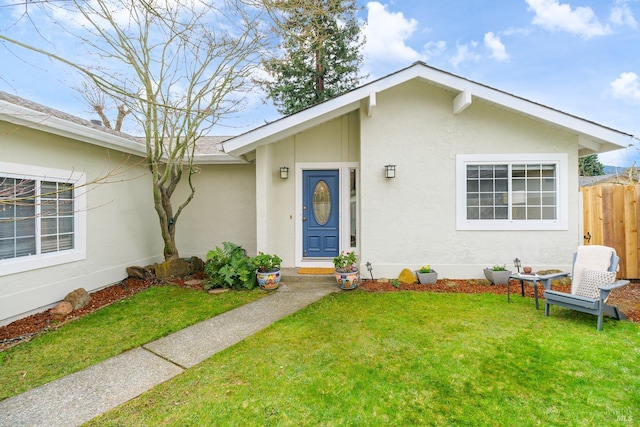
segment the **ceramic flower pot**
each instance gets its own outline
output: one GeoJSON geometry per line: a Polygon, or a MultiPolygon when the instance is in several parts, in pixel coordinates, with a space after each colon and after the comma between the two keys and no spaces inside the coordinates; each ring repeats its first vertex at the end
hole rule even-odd
{"type": "Polygon", "coordinates": [[[335,276],[339,287],[344,290],[349,290],[354,289],[358,286],[360,277],[358,269],[357,268],[351,271],[344,272],[337,270],[335,272],[335,276]]]}
{"type": "Polygon", "coordinates": [[[278,288],[280,283],[281,277],[280,270],[276,270],[269,272],[256,272],[258,284],[259,284],[260,288],[267,290],[273,290],[278,288]]]}

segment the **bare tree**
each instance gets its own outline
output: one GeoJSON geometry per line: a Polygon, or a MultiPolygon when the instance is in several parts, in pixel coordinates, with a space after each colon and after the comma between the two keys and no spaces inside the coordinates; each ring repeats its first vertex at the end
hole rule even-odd
{"type": "Polygon", "coordinates": [[[107,115],[107,111],[109,108],[109,101],[116,103],[103,91],[90,80],[82,80],[81,87],[76,88],[84,100],[100,118],[104,126],[117,131],[121,131],[125,118],[131,111],[123,102],[117,103],[117,115],[115,123],[113,125],[107,115]]]}
{"type": "Polygon", "coordinates": [[[84,64],[60,56],[50,51],[28,45],[0,34],[0,40],[38,52],[68,65],[87,77],[100,90],[127,108],[144,135],[147,165],[153,177],[153,197],[164,245],[164,256],[166,260],[180,257],[175,242],[176,225],[183,210],[194,197],[195,191],[192,178],[197,171],[193,164],[197,140],[204,135],[224,116],[237,112],[243,100],[241,94],[250,89],[247,85],[254,69],[260,62],[260,55],[267,41],[261,30],[260,9],[246,0],[220,0],[213,2],[194,0],[96,0],[90,1],[73,0],[61,3],[46,2],[39,5],[47,10],[72,14],[77,27],[68,28],[90,51],[88,57],[99,59],[99,64],[84,64]],[[186,178],[189,190],[185,199],[175,203],[172,197],[182,178],[186,178]]]}

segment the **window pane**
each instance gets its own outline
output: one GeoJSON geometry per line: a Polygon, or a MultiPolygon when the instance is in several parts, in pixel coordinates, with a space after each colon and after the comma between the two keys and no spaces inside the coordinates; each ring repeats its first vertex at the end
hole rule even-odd
{"type": "Polygon", "coordinates": [[[40,193],[42,198],[44,199],[57,198],[56,194],[57,192],[57,183],[55,182],[42,182],[41,184],[41,188],[40,193]]]}
{"type": "Polygon", "coordinates": [[[57,234],[58,230],[58,222],[57,218],[42,218],[41,221],[41,232],[44,236],[45,235],[57,234]]]}
{"type": "Polygon", "coordinates": [[[475,220],[479,219],[479,208],[475,207],[467,207],[467,219],[470,220],[475,220]]]}
{"type": "Polygon", "coordinates": [[[493,206],[494,202],[494,197],[493,193],[490,193],[486,194],[480,194],[480,205],[483,206],[493,206]]]}
{"type": "Polygon", "coordinates": [[[515,179],[513,180],[512,181],[512,190],[515,191],[525,191],[525,180],[523,179],[515,179]]]}
{"type": "Polygon", "coordinates": [[[542,205],[546,206],[550,206],[555,205],[556,201],[556,194],[554,193],[543,193],[542,196],[542,205]]]}
{"type": "Polygon", "coordinates": [[[484,207],[480,209],[480,219],[486,219],[490,220],[494,219],[494,211],[493,207],[484,207]]]}
{"type": "Polygon", "coordinates": [[[64,183],[59,183],[58,186],[58,192],[59,190],[58,198],[61,199],[65,199],[69,200],[73,199],[73,186],[72,184],[64,183]]]}
{"type": "Polygon", "coordinates": [[[13,223],[15,224],[16,236],[20,237],[31,236],[35,236],[35,218],[30,218],[32,219],[19,220],[13,223]]]}
{"type": "Polygon", "coordinates": [[[467,178],[478,178],[479,176],[479,167],[477,166],[467,166],[467,178]]]}
{"type": "Polygon", "coordinates": [[[498,206],[506,206],[508,203],[508,193],[504,192],[505,193],[496,193],[495,196],[495,205],[498,206]]]}
{"type": "Polygon", "coordinates": [[[514,207],[512,210],[512,218],[515,220],[525,220],[526,218],[526,209],[523,207],[514,207]]]}
{"type": "Polygon", "coordinates": [[[23,238],[17,238],[15,242],[16,242],[16,257],[33,255],[37,253],[36,252],[35,237],[27,237],[23,238]]]}
{"type": "Polygon", "coordinates": [[[57,247],[58,240],[57,235],[52,235],[54,236],[43,236],[41,239],[41,252],[43,253],[47,253],[54,252],[58,250],[58,245],[57,247]]]}
{"type": "Polygon", "coordinates": [[[58,203],[58,213],[61,215],[71,215],[73,212],[73,200],[60,200],[58,203]]]}
{"type": "Polygon", "coordinates": [[[65,234],[60,236],[59,241],[59,250],[64,250],[73,249],[73,234],[65,234]]]}
{"type": "Polygon", "coordinates": [[[539,179],[527,179],[527,191],[540,191],[541,184],[539,179]]]}
{"type": "Polygon", "coordinates": [[[553,178],[544,178],[542,181],[542,189],[545,191],[554,191],[555,189],[555,179],[553,178]]]}
{"type": "Polygon", "coordinates": [[[497,207],[495,210],[495,218],[498,219],[508,219],[508,208],[506,207],[497,207]]]}
{"type": "Polygon", "coordinates": [[[555,207],[543,207],[542,210],[542,219],[550,220],[557,219],[555,207]]]}
{"type": "Polygon", "coordinates": [[[467,180],[467,192],[478,192],[479,190],[479,182],[475,180],[467,180]]]}
{"type": "Polygon", "coordinates": [[[495,190],[498,191],[507,191],[508,189],[508,180],[506,179],[497,179],[495,182],[495,190]]]}
{"type": "Polygon", "coordinates": [[[504,178],[504,179],[508,178],[508,166],[506,165],[495,166],[495,177],[498,178],[504,178]]]}
{"type": "Polygon", "coordinates": [[[527,219],[530,220],[537,220],[541,219],[541,208],[539,207],[531,207],[527,208],[527,219]]]}
{"type": "Polygon", "coordinates": [[[540,193],[528,193],[527,196],[527,204],[530,205],[540,205],[541,203],[541,197],[540,193]]]}
{"type": "MultiPolygon", "coordinates": [[[[71,217],[61,217],[59,220],[59,232],[62,233],[68,233],[73,232],[73,218],[71,217]]],[[[355,228],[354,226],[353,232],[355,233],[355,228]]]]}
{"type": "Polygon", "coordinates": [[[4,259],[13,258],[15,253],[15,243],[14,239],[0,239],[0,259],[4,259]]]}
{"type": "Polygon", "coordinates": [[[15,236],[15,224],[14,222],[2,221],[0,219],[0,239],[11,238],[15,236]]]}

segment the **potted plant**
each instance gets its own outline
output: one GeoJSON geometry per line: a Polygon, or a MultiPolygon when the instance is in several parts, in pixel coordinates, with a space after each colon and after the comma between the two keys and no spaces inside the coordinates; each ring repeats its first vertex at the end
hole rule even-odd
{"type": "Polygon", "coordinates": [[[335,274],[336,280],[340,288],[348,290],[357,288],[359,281],[359,270],[355,266],[357,261],[357,257],[354,251],[349,252],[342,252],[334,258],[333,262],[335,267],[335,274]]]}
{"type": "Polygon", "coordinates": [[[484,269],[485,276],[492,284],[496,285],[507,284],[512,273],[510,270],[507,270],[504,264],[496,264],[490,268],[488,267],[484,269]]]}
{"type": "Polygon", "coordinates": [[[268,290],[278,289],[281,277],[280,271],[282,259],[273,253],[273,255],[260,252],[253,258],[253,262],[256,269],[256,275],[259,286],[263,289],[268,290]]]}
{"type": "Polygon", "coordinates": [[[425,265],[416,270],[415,273],[420,284],[435,284],[437,281],[437,272],[430,267],[430,265],[425,265]]]}

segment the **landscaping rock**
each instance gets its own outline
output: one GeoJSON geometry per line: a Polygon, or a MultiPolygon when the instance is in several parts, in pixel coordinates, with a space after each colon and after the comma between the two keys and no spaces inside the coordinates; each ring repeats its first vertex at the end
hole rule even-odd
{"type": "Polygon", "coordinates": [[[146,267],[136,266],[126,267],[126,272],[128,277],[140,279],[144,280],[149,279],[153,277],[153,272],[146,267]]]}
{"type": "Polygon", "coordinates": [[[418,283],[418,280],[414,273],[409,269],[403,269],[400,274],[398,278],[398,279],[401,283],[405,283],[410,284],[418,283]]]}
{"type": "Polygon", "coordinates": [[[69,314],[73,311],[73,307],[71,303],[67,301],[63,301],[59,303],[53,308],[52,307],[50,314],[54,320],[61,320],[65,318],[69,314]]]}
{"type": "Polygon", "coordinates": [[[72,306],[72,310],[80,309],[86,306],[90,301],[91,297],[84,288],[80,288],[73,291],[67,295],[64,299],[64,301],[69,302],[72,306]]]}
{"type": "Polygon", "coordinates": [[[199,273],[200,272],[204,271],[204,261],[198,257],[194,256],[190,258],[190,266],[191,274],[199,273]]]}
{"type": "Polygon", "coordinates": [[[199,286],[201,285],[203,281],[199,279],[193,279],[191,280],[185,281],[184,285],[185,284],[187,286],[199,286]]]}
{"type": "Polygon", "coordinates": [[[217,289],[212,289],[207,292],[210,294],[218,294],[227,292],[231,289],[225,288],[215,288],[217,289]]]}
{"type": "Polygon", "coordinates": [[[185,260],[181,258],[166,261],[160,264],[154,264],[155,274],[157,278],[165,279],[179,277],[184,277],[190,275],[190,263],[185,260]]]}

